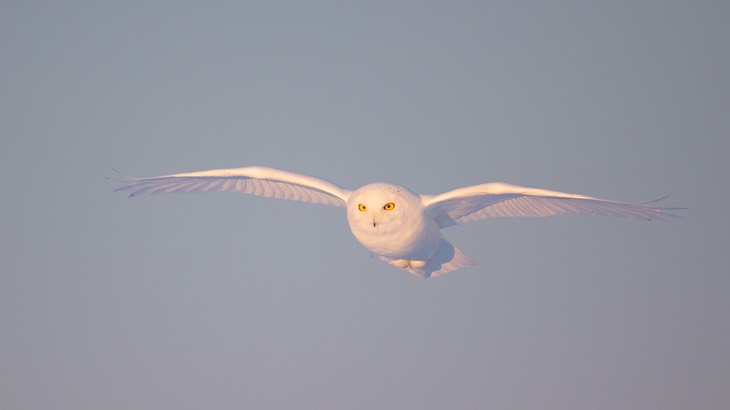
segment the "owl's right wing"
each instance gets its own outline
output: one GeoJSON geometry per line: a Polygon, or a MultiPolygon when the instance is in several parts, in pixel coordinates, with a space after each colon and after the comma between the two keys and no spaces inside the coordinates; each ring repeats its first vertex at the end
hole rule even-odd
{"type": "Polygon", "coordinates": [[[568,214],[604,215],[625,217],[637,219],[667,221],[678,216],[668,213],[669,210],[682,208],[666,208],[651,206],[652,202],[633,204],[596,198],[588,196],[514,185],[503,183],[488,183],[453,190],[436,196],[422,196],[426,212],[437,221],[442,228],[466,222],[495,217],[544,217],[568,214]]]}
{"type": "Polygon", "coordinates": [[[245,168],[220,169],[168,175],[164,176],[145,178],[137,178],[124,176],[124,182],[129,183],[114,191],[130,191],[130,196],[145,194],[161,194],[218,191],[244,193],[264,197],[297,201],[336,206],[345,206],[352,192],[331,182],[318,178],[267,167],[243,167],[245,168]]]}

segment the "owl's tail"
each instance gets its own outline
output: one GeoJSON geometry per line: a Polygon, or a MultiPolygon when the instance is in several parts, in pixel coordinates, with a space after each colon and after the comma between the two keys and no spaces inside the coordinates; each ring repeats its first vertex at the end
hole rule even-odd
{"type": "Polygon", "coordinates": [[[382,261],[390,264],[422,278],[436,277],[445,273],[472,266],[478,263],[476,260],[467,256],[462,253],[450,243],[442,238],[439,248],[433,257],[424,266],[416,267],[409,265],[405,267],[401,264],[403,260],[395,260],[376,255],[373,255],[382,261]]]}

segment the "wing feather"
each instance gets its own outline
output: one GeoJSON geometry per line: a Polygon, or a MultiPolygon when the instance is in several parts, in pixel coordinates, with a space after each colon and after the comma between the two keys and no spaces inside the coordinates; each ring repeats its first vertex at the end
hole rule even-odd
{"type": "Polygon", "coordinates": [[[650,220],[669,221],[677,216],[667,212],[681,208],[667,208],[651,206],[646,203],[627,203],[607,200],[581,195],[519,186],[503,183],[490,183],[457,189],[435,196],[422,196],[426,212],[438,222],[441,228],[467,222],[496,217],[544,217],[571,214],[604,215],[650,220]]]}
{"type": "Polygon", "coordinates": [[[123,175],[127,184],[114,191],[129,191],[131,196],[146,194],[161,194],[217,191],[245,193],[263,197],[298,201],[337,206],[345,206],[352,191],[346,189],[326,180],[272,168],[260,167],[247,167],[243,168],[222,169],[176,174],[147,178],[134,178],[123,175]]]}

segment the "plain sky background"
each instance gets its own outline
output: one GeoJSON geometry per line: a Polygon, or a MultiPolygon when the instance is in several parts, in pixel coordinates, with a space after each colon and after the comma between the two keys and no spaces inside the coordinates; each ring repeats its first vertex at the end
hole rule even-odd
{"type": "Polygon", "coordinates": [[[730,1],[490,1],[112,2],[4,0],[0,10],[0,409],[126,409],[727,409],[730,405],[730,186],[730,1]],[[252,165],[272,166],[325,178],[352,189],[374,181],[395,182],[428,195],[479,182],[502,181],[627,201],[644,201],[674,193],[663,205],[688,207],[682,220],[669,224],[596,217],[490,220],[449,228],[446,237],[481,264],[437,279],[421,280],[370,258],[348,231],[344,209],[221,193],[128,198],[116,192],[109,166],[139,176],[252,165]]]}

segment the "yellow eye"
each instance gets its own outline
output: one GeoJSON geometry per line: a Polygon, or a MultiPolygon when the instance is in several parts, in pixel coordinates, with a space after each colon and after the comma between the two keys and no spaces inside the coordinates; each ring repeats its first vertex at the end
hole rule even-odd
{"type": "Polygon", "coordinates": [[[387,210],[389,211],[394,209],[395,208],[395,204],[393,203],[389,203],[385,205],[384,205],[383,209],[387,210]]]}
{"type": "Polygon", "coordinates": [[[361,204],[359,204],[358,207],[359,210],[363,212],[366,211],[367,207],[365,205],[361,204]]]}

